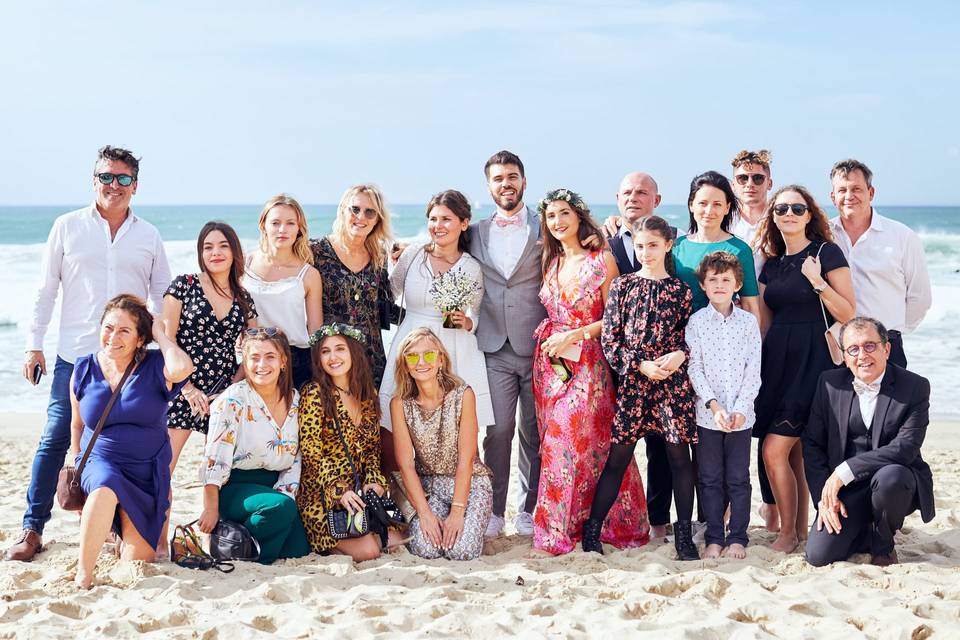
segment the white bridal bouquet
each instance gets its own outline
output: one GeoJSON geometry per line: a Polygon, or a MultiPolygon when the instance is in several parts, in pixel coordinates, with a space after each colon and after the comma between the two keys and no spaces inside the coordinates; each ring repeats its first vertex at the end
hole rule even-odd
{"type": "Polygon", "coordinates": [[[462,311],[477,304],[482,291],[480,283],[458,269],[447,271],[434,278],[429,291],[437,308],[443,313],[443,328],[455,328],[449,318],[449,314],[456,311],[462,311]]]}

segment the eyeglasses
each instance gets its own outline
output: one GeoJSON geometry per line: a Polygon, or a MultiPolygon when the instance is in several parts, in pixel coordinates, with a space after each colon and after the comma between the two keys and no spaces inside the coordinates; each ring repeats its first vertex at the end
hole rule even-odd
{"type": "Polygon", "coordinates": [[[136,178],[128,174],[117,174],[106,172],[94,174],[102,184],[109,185],[116,179],[119,185],[125,187],[129,186],[134,182],[136,178]]]}
{"type": "Polygon", "coordinates": [[[866,342],[861,345],[851,345],[846,348],[845,352],[852,357],[858,356],[861,350],[868,354],[874,353],[883,343],[881,342],[866,342]]]}
{"type": "Polygon", "coordinates": [[[798,204],[779,204],[774,206],[773,209],[774,214],[778,216],[786,215],[788,213],[792,213],[797,216],[803,216],[810,208],[805,204],[798,204]]]}
{"type": "Polygon", "coordinates": [[[358,206],[354,205],[347,208],[354,217],[360,217],[361,213],[366,220],[371,220],[378,217],[378,213],[375,209],[371,208],[362,208],[358,206]]]}
{"type": "Polygon", "coordinates": [[[421,359],[428,365],[432,365],[437,361],[438,355],[438,351],[434,350],[430,350],[420,353],[408,353],[404,355],[407,365],[413,367],[420,363],[421,359]]]}
{"type": "Polygon", "coordinates": [[[765,182],[767,178],[765,174],[760,173],[758,174],[739,174],[735,176],[737,183],[742,186],[747,184],[751,179],[755,186],[760,186],[765,182]]]}
{"type": "Polygon", "coordinates": [[[249,337],[274,337],[280,334],[280,330],[276,327],[256,327],[252,328],[244,329],[244,334],[249,337]]]}

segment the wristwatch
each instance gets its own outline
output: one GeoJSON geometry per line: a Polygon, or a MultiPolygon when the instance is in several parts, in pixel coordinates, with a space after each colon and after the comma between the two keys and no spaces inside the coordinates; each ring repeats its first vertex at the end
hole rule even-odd
{"type": "Polygon", "coordinates": [[[711,398],[704,403],[705,408],[709,410],[710,408],[710,404],[716,400],[716,398],[711,398]]]}
{"type": "Polygon", "coordinates": [[[824,282],[818,287],[819,286],[813,286],[813,290],[818,294],[816,295],[821,295],[828,285],[826,281],[822,281],[824,282]]]}

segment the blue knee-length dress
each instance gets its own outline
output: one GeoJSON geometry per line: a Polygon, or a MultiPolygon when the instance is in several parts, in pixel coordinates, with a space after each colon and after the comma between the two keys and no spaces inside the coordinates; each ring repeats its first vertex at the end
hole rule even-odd
{"type": "MultiPolygon", "coordinates": [[[[160,351],[149,350],[137,368],[131,373],[110,412],[82,473],[81,486],[87,495],[102,487],[109,487],[118,496],[119,506],[113,522],[113,530],[120,536],[120,508],[126,513],[141,536],[156,548],[169,504],[171,450],[166,423],[168,403],[180,390],[181,382],[168,391],[163,371],[164,361],[160,351]]],[[[78,358],[74,372],[74,392],[79,402],[80,414],[84,425],[79,454],[76,460],[78,464],[112,392],[96,358],[96,353],[78,358]]]]}

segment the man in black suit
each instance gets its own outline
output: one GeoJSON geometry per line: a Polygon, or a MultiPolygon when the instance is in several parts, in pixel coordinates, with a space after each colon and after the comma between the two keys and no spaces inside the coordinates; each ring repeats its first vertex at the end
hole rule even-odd
{"type": "Polygon", "coordinates": [[[807,425],[802,435],[805,471],[812,498],[819,508],[806,545],[806,558],[812,565],[821,566],[846,559],[858,551],[869,551],[874,565],[885,566],[899,562],[894,547],[894,535],[901,527],[906,516],[919,508],[924,522],[929,522],[935,515],[932,474],[920,453],[928,422],[930,384],[926,379],[888,362],[891,349],[887,331],[880,322],[871,318],[858,317],[844,324],[840,337],[847,369],[830,370],[821,375],[807,425]]]}
{"type": "MultiPolygon", "coordinates": [[[[620,215],[619,219],[613,218],[606,221],[605,230],[610,236],[607,240],[621,274],[633,273],[641,267],[634,259],[632,235],[632,226],[641,220],[652,215],[661,200],[656,181],[647,173],[633,172],[626,175],[621,182],[617,195],[617,202],[620,215]]],[[[645,441],[647,460],[647,477],[646,485],[649,520],[651,527],[651,537],[655,539],[665,537],[667,524],[671,521],[670,514],[672,495],[672,477],[663,440],[657,436],[646,436],[645,441]]]]}

